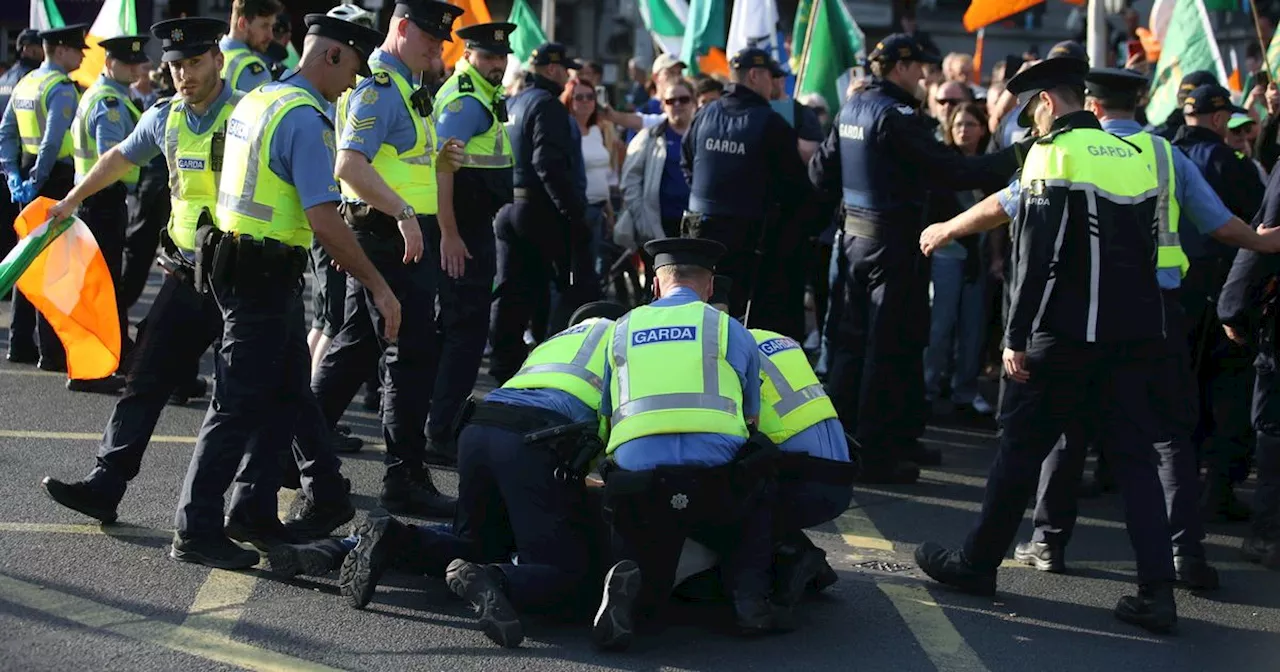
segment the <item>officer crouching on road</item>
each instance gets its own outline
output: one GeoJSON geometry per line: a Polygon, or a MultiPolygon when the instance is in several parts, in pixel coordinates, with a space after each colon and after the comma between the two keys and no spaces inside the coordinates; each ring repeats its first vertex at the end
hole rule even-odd
{"type": "Polygon", "coordinates": [[[218,198],[216,231],[201,229],[196,236],[198,276],[206,278],[222,313],[224,325],[216,371],[217,383],[188,471],[176,517],[176,529],[171,558],[226,569],[243,569],[258,563],[258,554],[235,546],[227,536],[264,550],[292,539],[277,518],[277,491],[280,486],[280,451],[291,439],[300,407],[315,403],[309,388],[309,362],[301,296],[312,236],[317,236],[339,264],[368,288],[385,319],[385,338],[394,342],[399,330],[399,303],[338,214],[339,188],[333,177],[333,130],[324,114],[324,105],[352,86],[357,72],[369,73],[365,60],[382,38],[380,33],[337,19],[314,14],[306,16],[308,31],[298,69],[244,96],[230,117],[218,198]],[[234,479],[238,483],[224,530],[224,494],[234,479]]]}
{"type": "Polygon", "coordinates": [[[1021,102],[1020,123],[1035,126],[1041,136],[1028,155],[1021,176],[1020,228],[1016,237],[1014,296],[1005,338],[1004,367],[1010,381],[1004,402],[999,452],[992,465],[981,515],[961,550],[950,550],[930,541],[916,548],[916,563],[933,579],[973,594],[995,595],[997,569],[1014,539],[1044,460],[1069,423],[1097,415],[1098,441],[1121,484],[1127,526],[1137,560],[1138,596],[1122,596],[1114,612],[1117,618],[1155,632],[1171,632],[1177,620],[1173,591],[1174,570],[1165,503],[1157,472],[1154,444],[1162,435],[1150,403],[1150,387],[1158,380],[1153,366],[1165,363],[1163,300],[1157,280],[1157,222],[1163,196],[1157,152],[1142,152],[1138,145],[1105,132],[1095,116],[1084,109],[1086,63],[1073,59],[1048,59],[1013,77],[1007,87],[1021,102]]]}
{"type": "Polygon", "coordinates": [[[769,601],[772,552],[771,524],[777,448],[760,433],[748,440],[760,412],[759,354],[753,338],[740,323],[705,303],[712,293],[714,265],[726,249],[711,239],[668,239],[647,242],[645,251],[654,258],[656,300],[618,320],[606,351],[605,390],[600,409],[611,425],[602,473],[606,483],[605,512],[612,529],[614,564],[606,576],[603,600],[593,624],[593,639],[601,648],[620,649],[631,644],[634,617],[657,618],[671,591],[678,560],[687,537],[702,544],[723,558],[725,584],[732,599],[742,634],[762,634],[775,628],[773,609],[769,601]]]}

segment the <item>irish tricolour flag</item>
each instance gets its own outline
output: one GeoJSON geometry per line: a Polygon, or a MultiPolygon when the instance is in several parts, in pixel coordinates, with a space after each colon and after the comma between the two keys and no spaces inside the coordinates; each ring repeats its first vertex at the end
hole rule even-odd
{"type": "Polygon", "coordinates": [[[93,235],[82,221],[74,217],[53,223],[46,213],[56,202],[46,197],[39,197],[24,209],[13,225],[21,241],[0,263],[0,293],[8,292],[15,282],[19,289],[41,313],[59,336],[65,348],[69,378],[88,380],[103,378],[115,372],[120,361],[121,339],[114,288],[106,262],[93,235]]]}
{"type": "Polygon", "coordinates": [[[85,87],[90,86],[101,73],[105,64],[105,51],[99,44],[101,40],[121,36],[138,34],[136,4],[135,0],[105,0],[103,6],[88,33],[86,41],[89,48],[85,51],[85,58],[80,68],[70,74],[71,78],[85,87]]]}
{"type": "Polygon", "coordinates": [[[681,55],[690,5],[686,0],[639,0],[639,7],[642,19],[651,35],[663,52],[677,56],[681,55]]]}

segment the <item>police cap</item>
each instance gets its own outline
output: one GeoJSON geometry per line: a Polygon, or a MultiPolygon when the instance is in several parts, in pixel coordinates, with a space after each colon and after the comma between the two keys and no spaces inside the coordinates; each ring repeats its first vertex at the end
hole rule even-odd
{"type": "Polygon", "coordinates": [[[135,64],[149,61],[149,57],[144,50],[146,43],[150,40],[150,36],[140,35],[122,36],[101,40],[99,43],[103,48],[108,56],[119,61],[130,64],[135,64]]]}
{"type": "Polygon", "coordinates": [[[716,262],[726,251],[725,246],[714,240],[698,238],[664,238],[651,241],[644,245],[645,252],[654,258],[654,269],[669,265],[691,265],[698,266],[714,272],[716,262]]]}
{"type": "Polygon", "coordinates": [[[569,320],[569,326],[576,325],[588,319],[601,318],[616,321],[628,312],[627,308],[616,302],[601,300],[587,303],[579,307],[571,316],[569,320]]]}
{"type": "Polygon", "coordinates": [[[1211,71],[1200,70],[1188,74],[1183,77],[1179,86],[1179,92],[1184,96],[1199,87],[1210,84],[1215,85],[1220,84],[1217,78],[1211,71]]]}
{"type": "Polygon", "coordinates": [[[1020,106],[1017,118],[1018,123],[1026,128],[1032,126],[1032,120],[1028,114],[1029,102],[1040,92],[1062,86],[1071,86],[1082,87],[1089,68],[1087,62],[1068,57],[1046,59],[1015,75],[1007,84],[1006,89],[1016,96],[1020,106]]]}
{"type": "Polygon", "coordinates": [[[512,23],[496,22],[478,24],[457,29],[458,36],[464,40],[467,48],[486,52],[491,54],[502,55],[511,54],[510,38],[513,31],[517,30],[517,25],[512,23]]]}
{"type": "Polygon", "coordinates": [[[1149,83],[1147,77],[1135,71],[1123,68],[1094,68],[1089,71],[1085,78],[1085,84],[1089,95],[1098,98],[1105,98],[1140,93],[1149,83]]]}
{"type": "Polygon", "coordinates": [[[229,25],[226,21],[204,17],[191,17],[166,20],[153,24],[150,31],[155,38],[161,40],[162,52],[161,61],[166,63],[200,55],[216,47],[220,36],[229,32],[229,25]]]}
{"type": "Polygon", "coordinates": [[[383,41],[383,34],[352,22],[316,13],[304,16],[304,22],[308,29],[307,34],[335,40],[355,50],[360,58],[360,74],[366,77],[372,75],[367,63],[368,56],[383,41]]]}
{"type": "Polygon", "coordinates": [[[740,70],[758,68],[763,68],[770,71],[771,76],[781,76],[785,73],[769,52],[758,48],[745,48],[734,54],[730,62],[730,68],[735,71],[740,70]]]}
{"type": "Polygon", "coordinates": [[[878,42],[868,57],[868,60],[886,63],[894,63],[900,61],[914,61],[938,65],[942,62],[940,56],[924,48],[912,37],[904,33],[895,33],[878,42]]]}
{"type": "Polygon", "coordinates": [[[398,0],[392,16],[411,20],[421,29],[436,38],[446,41],[452,41],[453,22],[465,12],[462,8],[448,3],[435,0],[398,0]]]}
{"type": "Polygon", "coordinates": [[[1196,88],[1186,96],[1183,106],[1183,113],[1189,115],[1210,114],[1222,111],[1229,111],[1233,113],[1248,113],[1245,109],[1231,102],[1231,93],[1225,88],[1216,84],[1207,84],[1196,88]]]}
{"type": "Polygon", "coordinates": [[[87,49],[85,37],[89,28],[89,24],[79,23],[55,29],[40,32],[39,37],[42,42],[52,46],[65,46],[82,49],[87,49]]]}
{"type": "Polygon", "coordinates": [[[732,277],[724,275],[715,275],[711,297],[707,302],[709,304],[721,304],[727,306],[730,302],[730,298],[733,285],[732,277]]]}
{"type": "Polygon", "coordinates": [[[534,66],[542,66],[556,64],[563,65],[566,69],[579,70],[583,67],[580,62],[569,57],[565,46],[555,42],[546,42],[535,48],[530,57],[530,63],[534,66]]]}
{"type": "Polygon", "coordinates": [[[19,49],[23,48],[30,45],[35,45],[41,43],[39,31],[29,28],[21,31],[18,36],[16,42],[19,49]]]}
{"type": "Polygon", "coordinates": [[[1068,58],[1083,61],[1087,63],[1089,59],[1086,50],[1080,43],[1071,40],[1067,40],[1056,43],[1050,50],[1047,55],[1046,59],[1068,58]]]}

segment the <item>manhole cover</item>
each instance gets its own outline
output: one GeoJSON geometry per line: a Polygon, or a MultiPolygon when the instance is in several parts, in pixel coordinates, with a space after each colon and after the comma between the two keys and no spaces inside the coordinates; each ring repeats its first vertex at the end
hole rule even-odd
{"type": "Polygon", "coordinates": [[[881,561],[867,561],[854,564],[852,567],[890,573],[905,571],[915,568],[913,565],[901,563],[881,561]]]}

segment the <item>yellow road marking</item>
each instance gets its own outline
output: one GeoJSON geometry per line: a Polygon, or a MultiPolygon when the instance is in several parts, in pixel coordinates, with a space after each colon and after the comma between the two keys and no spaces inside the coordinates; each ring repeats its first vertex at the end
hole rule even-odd
{"type": "Polygon", "coordinates": [[[65,534],[80,534],[129,537],[160,538],[168,539],[172,538],[172,531],[160,530],[138,526],[124,525],[103,526],[95,524],[65,524],[0,522],[0,532],[54,533],[65,534]]]}
{"type": "Polygon", "coordinates": [[[223,664],[264,672],[330,672],[333,668],[231,640],[218,634],[186,625],[176,626],[162,621],[150,620],[144,616],[0,574],[0,600],[92,628],[107,631],[139,642],[156,645],[223,664]]]}
{"type": "Polygon", "coordinates": [[[854,508],[846,511],[835,520],[835,524],[846,544],[855,548],[870,549],[892,552],[894,548],[892,542],[884,538],[871,519],[865,515],[861,509],[854,508]]]}
{"type": "MultiPolygon", "coordinates": [[[[101,441],[102,433],[76,432],[56,432],[21,430],[0,430],[0,438],[79,441],[101,441]]],[[[193,444],[197,441],[195,436],[176,436],[158,435],[151,437],[150,443],[170,443],[193,444]]]]}
{"type": "Polygon", "coordinates": [[[955,629],[947,615],[924,586],[882,582],[877,582],[877,586],[891,601],[935,667],[940,670],[986,671],[987,669],[976,653],[965,641],[962,635],[955,629]]]}
{"type": "Polygon", "coordinates": [[[250,597],[257,579],[254,574],[213,569],[197,593],[183,623],[184,627],[192,628],[229,640],[233,631],[243,612],[243,605],[250,597]]]}

